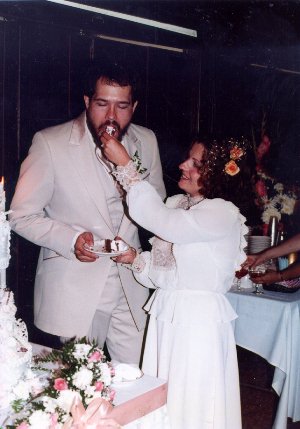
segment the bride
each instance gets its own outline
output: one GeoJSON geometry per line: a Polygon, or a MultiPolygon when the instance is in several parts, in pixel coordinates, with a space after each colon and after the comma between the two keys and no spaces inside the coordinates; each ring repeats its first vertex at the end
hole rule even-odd
{"type": "Polygon", "coordinates": [[[147,181],[142,181],[138,172],[139,167],[131,160],[125,148],[114,137],[104,134],[101,139],[105,156],[117,166],[114,175],[127,192],[127,200],[130,215],[138,224],[152,232],[155,236],[151,239],[152,251],[139,253],[132,248],[126,253],[117,257],[117,262],[129,264],[137,280],[146,287],[156,289],[145,307],[150,316],[142,368],[145,374],[168,380],[167,406],[172,429],[241,429],[240,396],[236,348],[231,321],[237,317],[225,295],[232,285],[235,272],[246,258],[243,249],[245,245],[244,235],[248,232],[244,218],[234,204],[221,198],[229,195],[229,187],[233,186],[231,194],[236,197],[236,191],[241,192],[242,166],[246,151],[229,143],[219,146],[215,144],[210,147],[199,141],[193,143],[188,157],[179,167],[182,173],[178,185],[186,193],[170,197],[164,205],[154,188],[147,181]]]}

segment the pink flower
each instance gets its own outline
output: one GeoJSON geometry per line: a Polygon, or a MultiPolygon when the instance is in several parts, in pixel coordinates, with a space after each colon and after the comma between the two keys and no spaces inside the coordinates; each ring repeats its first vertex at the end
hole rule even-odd
{"type": "Polygon", "coordinates": [[[112,402],[114,398],[116,393],[114,390],[111,390],[109,396],[109,398],[112,402]]]}
{"type": "Polygon", "coordinates": [[[95,362],[101,360],[103,356],[99,351],[95,351],[95,353],[94,351],[88,359],[88,362],[95,362]]]}
{"type": "Polygon", "coordinates": [[[263,197],[267,195],[267,191],[264,181],[260,180],[258,180],[255,186],[257,194],[261,197],[263,197]]]}
{"type": "Polygon", "coordinates": [[[62,378],[57,378],[56,380],[55,378],[54,384],[54,388],[59,391],[66,390],[68,389],[68,385],[66,381],[62,378]]]}
{"type": "Polygon", "coordinates": [[[24,422],[23,422],[19,425],[18,425],[16,429],[28,429],[30,427],[28,423],[24,422]]]}
{"type": "Polygon", "coordinates": [[[95,384],[95,391],[102,391],[104,386],[104,383],[100,381],[97,381],[95,384]]]}

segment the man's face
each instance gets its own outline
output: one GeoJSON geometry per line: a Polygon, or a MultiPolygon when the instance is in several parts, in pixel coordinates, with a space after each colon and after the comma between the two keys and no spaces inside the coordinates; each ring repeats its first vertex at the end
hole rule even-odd
{"type": "Polygon", "coordinates": [[[90,98],[84,95],[84,98],[89,126],[92,127],[93,134],[99,135],[99,132],[105,131],[106,126],[113,126],[116,130],[113,136],[120,140],[130,122],[137,104],[137,102],[132,103],[131,86],[126,86],[122,87],[116,84],[109,85],[105,79],[101,78],[97,82],[94,95],[90,98]]]}

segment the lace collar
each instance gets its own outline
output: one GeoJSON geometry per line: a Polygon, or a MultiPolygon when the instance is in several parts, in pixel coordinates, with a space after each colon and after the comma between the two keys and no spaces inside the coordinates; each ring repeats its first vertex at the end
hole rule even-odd
{"type": "Polygon", "coordinates": [[[186,210],[188,210],[193,206],[199,203],[205,199],[205,197],[201,195],[198,195],[194,197],[191,197],[188,193],[187,195],[183,195],[179,202],[178,207],[178,208],[182,208],[186,210]]]}

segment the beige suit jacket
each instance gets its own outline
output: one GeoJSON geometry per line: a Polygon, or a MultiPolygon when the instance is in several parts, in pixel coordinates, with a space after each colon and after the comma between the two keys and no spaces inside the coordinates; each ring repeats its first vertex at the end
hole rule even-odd
{"type": "MultiPolygon", "coordinates": [[[[45,129],[35,134],[28,156],[22,164],[19,178],[11,206],[12,213],[10,219],[12,229],[20,235],[41,247],[35,282],[34,309],[36,326],[46,332],[67,337],[87,335],[101,292],[104,287],[112,262],[109,258],[99,258],[94,263],[84,263],[77,260],[71,249],[75,234],[79,231],[91,231],[95,238],[115,238],[104,193],[90,146],[90,137],[85,125],[86,117],[84,112],[79,118],[58,126],[45,129]]],[[[147,169],[144,176],[157,190],[161,196],[165,196],[161,165],[156,138],[152,131],[143,127],[131,124],[127,131],[128,150],[131,156],[137,151],[143,167],[147,169]]],[[[138,329],[143,329],[145,322],[145,313],[142,308],[148,296],[148,291],[136,282],[130,270],[119,265],[120,278],[135,322],[138,329]]],[[[130,246],[139,247],[138,230],[125,213],[118,233],[130,246]]]]}

